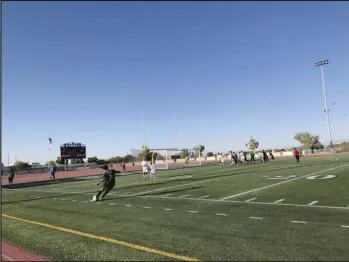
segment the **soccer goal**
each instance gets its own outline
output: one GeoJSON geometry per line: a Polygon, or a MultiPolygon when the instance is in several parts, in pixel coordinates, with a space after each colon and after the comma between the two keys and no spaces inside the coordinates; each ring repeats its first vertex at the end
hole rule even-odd
{"type": "MultiPolygon", "coordinates": [[[[189,149],[185,149],[181,150],[177,148],[164,148],[162,149],[149,149],[150,151],[147,161],[155,162],[157,169],[173,169],[185,167],[201,166],[202,163],[201,160],[200,150],[189,149]]],[[[137,162],[143,160],[142,150],[131,150],[132,153],[137,162]]]]}

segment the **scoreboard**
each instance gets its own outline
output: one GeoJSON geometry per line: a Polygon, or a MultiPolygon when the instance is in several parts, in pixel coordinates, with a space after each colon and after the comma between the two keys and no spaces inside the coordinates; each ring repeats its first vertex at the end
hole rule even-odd
{"type": "Polygon", "coordinates": [[[86,147],[85,145],[80,143],[76,143],[72,142],[73,143],[66,143],[61,145],[60,148],[61,159],[85,159],[86,157],[86,147]]]}

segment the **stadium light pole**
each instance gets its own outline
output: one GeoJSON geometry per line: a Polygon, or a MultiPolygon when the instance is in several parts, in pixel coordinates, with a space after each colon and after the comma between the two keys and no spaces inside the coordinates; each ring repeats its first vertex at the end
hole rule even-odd
{"type": "Polygon", "coordinates": [[[143,141],[145,147],[147,145],[146,136],[146,130],[144,118],[144,111],[142,108],[142,123],[143,137],[143,141]]]}
{"type": "Polygon", "coordinates": [[[330,144],[331,149],[332,149],[333,142],[332,144],[332,138],[330,122],[329,115],[329,110],[327,104],[327,96],[325,82],[324,77],[323,66],[329,64],[329,60],[322,60],[315,63],[315,67],[320,67],[322,79],[322,83],[324,100],[325,110],[324,110],[326,118],[328,133],[330,144]]]}

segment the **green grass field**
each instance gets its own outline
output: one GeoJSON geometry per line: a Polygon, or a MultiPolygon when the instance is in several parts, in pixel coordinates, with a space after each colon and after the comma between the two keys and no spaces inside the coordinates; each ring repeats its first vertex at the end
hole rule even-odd
{"type": "Polygon", "coordinates": [[[99,188],[95,185],[101,180],[93,177],[89,180],[83,180],[17,189],[2,189],[2,210],[3,214],[2,227],[3,239],[52,260],[188,260],[192,259],[203,260],[335,260],[349,261],[349,156],[334,155],[329,157],[313,158],[302,158],[302,165],[298,167],[293,159],[278,160],[269,164],[247,164],[236,167],[229,165],[213,165],[157,172],[157,179],[143,181],[140,174],[132,174],[118,177],[115,189],[101,202],[89,202],[99,188]]]}

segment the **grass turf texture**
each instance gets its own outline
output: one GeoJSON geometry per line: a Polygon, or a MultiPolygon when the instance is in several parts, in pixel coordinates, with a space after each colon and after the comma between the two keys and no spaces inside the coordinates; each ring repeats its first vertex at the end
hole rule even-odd
{"type": "MultiPolygon", "coordinates": [[[[115,189],[100,203],[88,202],[99,188],[95,186],[99,180],[83,180],[79,182],[55,184],[38,187],[2,190],[3,213],[9,215],[113,239],[202,260],[348,260],[349,226],[349,195],[347,190],[349,185],[349,156],[334,156],[315,158],[302,158],[302,165],[298,168],[292,159],[278,160],[269,164],[254,164],[237,166],[222,166],[216,165],[157,172],[158,179],[143,181],[140,174],[119,177],[115,189]],[[314,173],[322,177],[333,175],[337,177],[328,179],[307,179],[314,173]]],[[[173,260],[173,258],[142,251],[95,239],[3,217],[2,230],[4,240],[29,250],[52,260],[173,260]]]]}

